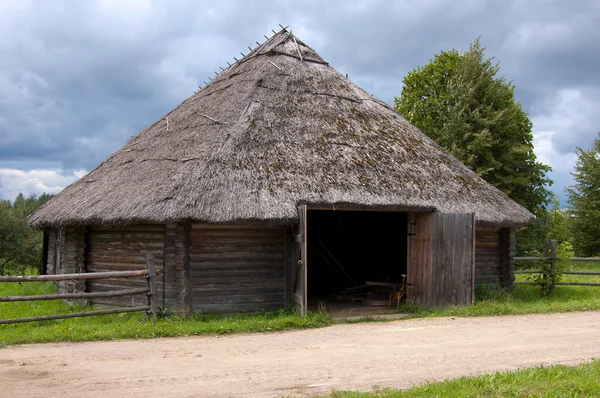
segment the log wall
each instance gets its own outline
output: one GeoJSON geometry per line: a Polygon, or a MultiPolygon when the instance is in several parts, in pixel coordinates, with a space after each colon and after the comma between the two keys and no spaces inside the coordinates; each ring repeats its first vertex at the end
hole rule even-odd
{"type": "Polygon", "coordinates": [[[504,276],[501,228],[479,227],[476,230],[475,242],[476,248],[475,258],[476,268],[476,284],[493,284],[499,281],[503,282],[504,276]]]}
{"type": "MultiPolygon", "coordinates": [[[[161,225],[134,225],[123,227],[90,227],[86,234],[85,268],[87,272],[116,271],[146,269],[146,253],[153,253],[155,257],[155,265],[157,270],[161,270],[162,275],[157,278],[157,286],[159,305],[163,305],[162,300],[163,282],[165,227],[161,225]]],[[[93,280],[88,281],[87,292],[96,292],[146,287],[147,281],[141,278],[93,280]]],[[[147,298],[141,295],[110,298],[92,299],[92,303],[104,305],[127,305],[134,306],[147,304],[147,298]]]]}
{"type": "Polygon", "coordinates": [[[184,244],[186,232],[186,225],[182,224],[169,224],[165,226],[164,254],[165,253],[163,278],[164,286],[165,308],[171,310],[176,310],[181,313],[191,312],[191,303],[186,311],[185,297],[188,295],[187,290],[190,283],[186,283],[186,275],[185,270],[187,267],[189,275],[189,258],[186,257],[186,249],[184,244]]]}
{"type": "Polygon", "coordinates": [[[284,307],[284,228],[225,226],[210,226],[199,224],[191,224],[189,258],[190,263],[189,274],[189,282],[191,286],[191,298],[194,311],[207,312],[233,312],[267,310],[284,307]]]}
{"type": "MultiPolygon", "coordinates": [[[[85,272],[84,258],[85,248],[85,228],[81,227],[68,227],[63,229],[60,235],[60,244],[59,248],[60,252],[61,266],[58,273],[63,274],[76,273],[85,272]]],[[[86,288],[86,283],[83,279],[76,281],[63,281],[59,282],[59,293],[65,293],[85,292],[86,288]]]]}

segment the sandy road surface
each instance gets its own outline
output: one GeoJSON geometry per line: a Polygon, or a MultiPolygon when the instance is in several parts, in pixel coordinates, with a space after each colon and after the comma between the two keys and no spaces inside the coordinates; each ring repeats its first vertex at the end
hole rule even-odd
{"type": "Polygon", "coordinates": [[[0,349],[0,397],[129,397],[270,396],[295,395],[308,396],[337,389],[369,390],[373,385],[405,387],[431,380],[546,364],[574,364],[600,357],[600,312],[494,317],[486,318],[449,318],[341,325],[320,329],[279,333],[208,337],[170,338],[150,340],[26,345],[0,349]]]}

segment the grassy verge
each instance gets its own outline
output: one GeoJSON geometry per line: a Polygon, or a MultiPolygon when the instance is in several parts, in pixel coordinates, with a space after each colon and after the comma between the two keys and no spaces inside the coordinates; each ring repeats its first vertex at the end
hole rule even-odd
{"type": "MultiPolygon", "coordinates": [[[[331,324],[332,320],[325,314],[312,313],[303,318],[292,311],[280,310],[253,314],[219,315],[196,314],[192,317],[184,318],[173,315],[153,321],[149,319],[142,313],[129,313],[18,324],[0,325],[0,346],[25,343],[35,343],[65,341],[85,341],[176,336],[203,335],[278,331],[319,327],[331,324]]],[[[0,303],[1,318],[8,319],[93,310],[85,307],[69,306],[59,301],[35,301],[27,302],[0,303]]],[[[0,283],[0,296],[18,295],[47,294],[57,292],[53,283],[25,283],[21,285],[13,283],[0,283]]]]}
{"type": "MultiPolygon", "coordinates": [[[[295,312],[282,310],[255,314],[221,315],[197,315],[187,318],[168,316],[153,322],[142,313],[130,313],[8,325],[0,325],[0,346],[14,344],[65,341],[88,341],[133,338],[141,338],[277,331],[321,327],[333,324],[333,320],[325,313],[312,313],[305,317],[298,316],[295,312]]],[[[476,302],[473,306],[429,309],[408,305],[401,306],[399,312],[410,314],[408,318],[454,316],[486,316],[577,311],[600,310],[600,287],[557,286],[553,297],[540,298],[539,288],[530,286],[518,286],[511,295],[500,289],[482,287],[478,289],[476,302]]],[[[85,311],[91,308],[69,306],[59,301],[35,301],[29,302],[0,303],[0,318],[6,319],[85,311]]],[[[0,283],[0,296],[55,293],[56,289],[52,283],[0,283]]],[[[572,270],[600,270],[599,263],[572,263],[572,270]]],[[[578,276],[564,276],[564,281],[600,281],[600,277],[578,276]]],[[[355,323],[367,320],[349,321],[355,323]]]]}
{"type": "Polygon", "coordinates": [[[593,362],[572,367],[559,365],[547,367],[540,367],[512,372],[502,372],[475,377],[466,377],[440,382],[430,383],[405,390],[379,389],[367,393],[351,392],[335,392],[331,396],[337,398],[408,397],[595,397],[600,396],[600,383],[598,379],[600,372],[600,359],[593,362]]]}
{"type": "MultiPolygon", "coordinates": [[[[411,317],[471,316],[488,316],[562,312],[600,310],[600,287],[564,286],[556,286],[555,294],[544,298],[540,297],[540,287],[519,285],[514,288],[513,294],[508,294],[502,290],[492,287],[478,286],[475,305],[466,307],[450,307],[438,309],[428,309],[407,305],[400,308],[401,312],[409,313],[411,317]]],[[[569,269],[573,271],[600,271],[600,263],[571,262],[569,269]]],[[[600,276],[564,275],[562,281],[600,282],[600,276]]],[[[526,280],[526,275],[518,275],[518,280],[526,280]]]]}

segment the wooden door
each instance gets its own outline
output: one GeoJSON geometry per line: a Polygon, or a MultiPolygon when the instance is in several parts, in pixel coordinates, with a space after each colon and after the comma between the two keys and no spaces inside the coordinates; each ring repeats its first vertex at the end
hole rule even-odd
{"type": "Polygon", "coordinates": [[[293,257],[298,260],[292,266],[292,300],[300,315],[305,315],[307,311],[307,231],[306,227],[307,215],[306,205],[300,205],[298,208],[298,224],[296,234],[294,239],[295,243],[296,256],[293,257]]]}
{"type": "Polygon", "coordinates": [[[452,305],[468,305],[474,303],[474,236],[475,218],[474,213],[413,213],[410,218],[413,229],[410,247],[410,280],[413,284],[413,296],[416,304],[428,307],[438,307],[452,305]]]}
{"type": "Polygon", "coordinates": [[[434,306],[463,305],[474,304],[474,243],[475,217],[474,213],[435,213],[433,272],[433,289],[432,293],[434,306]]]}

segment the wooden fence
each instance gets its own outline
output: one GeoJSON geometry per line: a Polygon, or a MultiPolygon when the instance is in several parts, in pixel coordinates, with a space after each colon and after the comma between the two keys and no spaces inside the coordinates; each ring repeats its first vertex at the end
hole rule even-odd
{"type": "Polygon", "coordinates": [[[147,278],[148,287],[141,288],[102,292],[84,292],[21,296],[8,296],[0,297],[0,302],[34,301],[47,300],[86,299],[97,298],[116,297],[132,295],[147,295],[148,305],[142,306],[110,309],[97,311],[61,314],[12,319],[0,319],[0,324],[7,324],[60,319],[120,313],[144,311],[154,318],[156,317],[158,310],[156,279],[157,274],[153,254],[148,254],[146,259],[147,269],[139,270],[83,273],[54,275],[20,276],[0,276],[0,282],[36,282],[59,281],[90,280],[142,277],[147,278]]]}
{"type": "MultiPolygon", "coordinates": [[[[551,291],[553,291],[555,286],[560,285],[585,286],[600,286],[600,283],[586,282],[556,282],[556,266],[558,262],[557,249],[557,244],[555,240],[551,240],[548,248],[546,248],[544,257],[515,257],[515,261],[546,261],[550,262],[550,271],[548,276],[551,280],[551,291]]],[[[563,271],[562,275],[580,275],[599,276],[600,272],[570,271],[563,271]]],[[[544,275],[544,270],[540,269],[534,270],[522,270],[514,271],[514,274],[540,274],[544,275]]],[[[600,262],[600,258],[588,258],[576,257],[574,258],[570,258],[569,261],[584,262],[600,262]]],[[[515,285],[539,285],[539,282],[524,281],[522,282],[514,282],[515,285]]]]}

